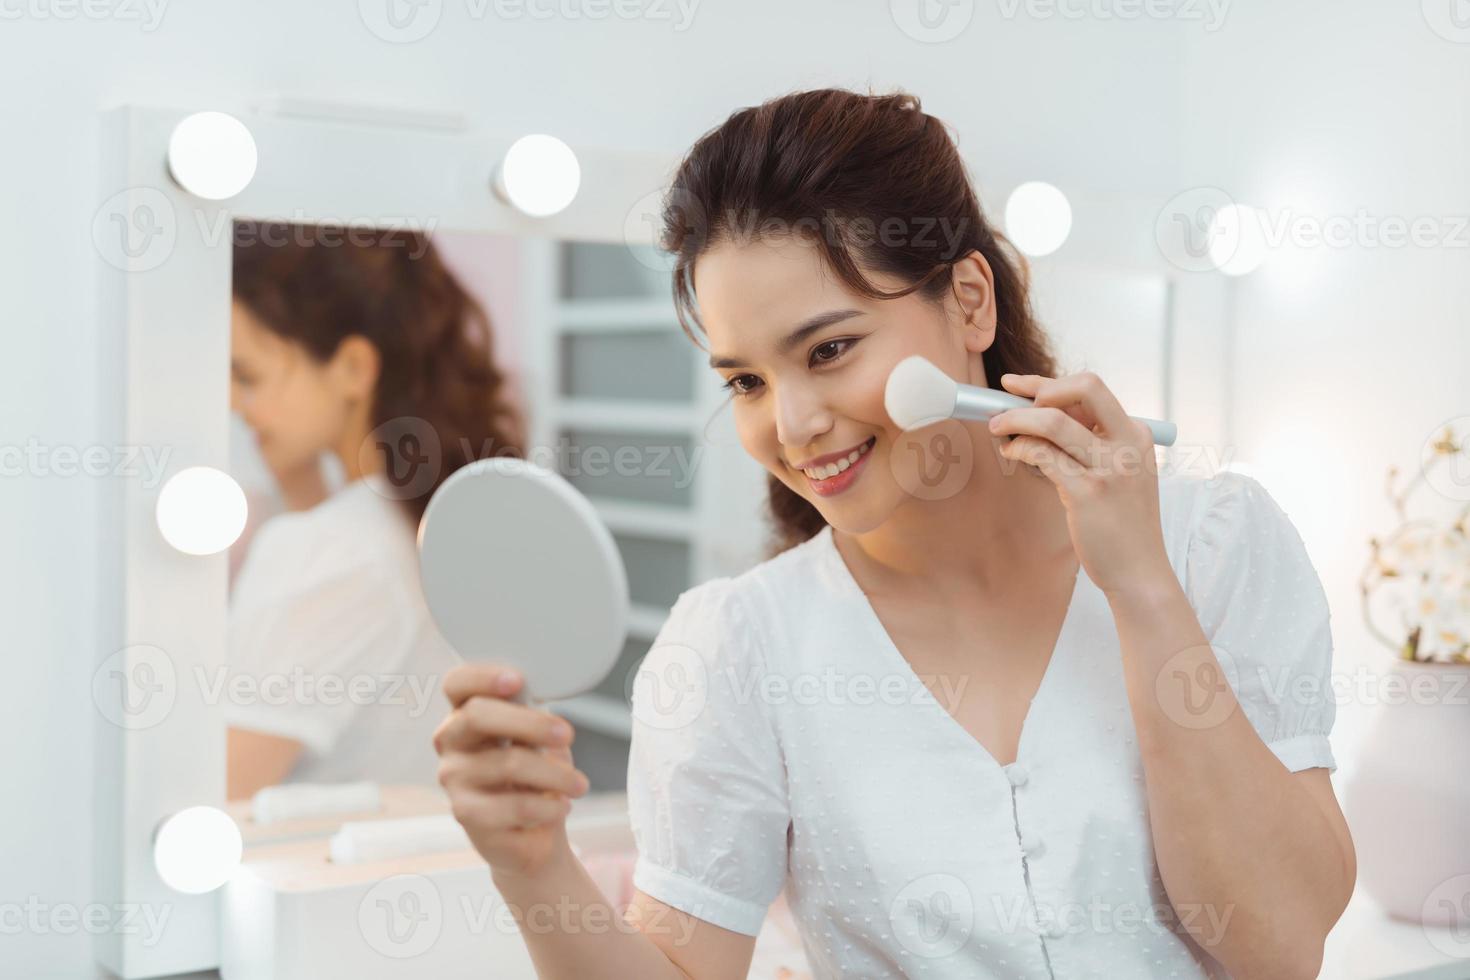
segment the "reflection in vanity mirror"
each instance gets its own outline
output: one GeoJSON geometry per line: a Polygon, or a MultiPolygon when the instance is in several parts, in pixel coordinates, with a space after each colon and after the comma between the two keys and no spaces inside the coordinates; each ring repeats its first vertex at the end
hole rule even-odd
{"type": "Polygon", "coordinates": [[[250,522],[232,553],[227,672],[220,698],[228,725],[228,797],[238,809],[261,788],[279,783],[417,785],[439,791],[432,735],[448,710],[438,684],[457,659],[434,627],[419,587],[415,533],[432,492],[465,462],[497,455],[523,456],[557,471],[598,506],[624,560],[635,607],[629,637],[616,670],[595,693],[553,705],[577,725],[578,762],[598,789],[623,790],[629,724],[625,688],[670,605],[705,570],[696,557],[710,552],[696,508],[699,450],[711,413],[695,387],[707,371],[674,319],[666,275],[655,257],[620,244],[562,243],[498,235],[371,229],[239,221],[234,226],[231,328],[232,471],[250,500],[250,522]],[[660,465],[617,466],[629,453],[660,465]]]}
{"type": "Polygon", "coordinates": [[[430,623],[417,582],[415,535],[419,519],[435,486],[475,454],[519,455],[524,451],[523,413],[499,363],[488,279],[459,274],[429,237],[417,232],[240,221],[233,226],[230,405],[236,420],[238,476],[255,504],[231,586],[228,652],[230,687],[223,697],[229,732],[228,797],[236,800],[277,782],[434,783],[437,769],[431,739],[439,718],[439,679],[456,661],[430,623]]]}

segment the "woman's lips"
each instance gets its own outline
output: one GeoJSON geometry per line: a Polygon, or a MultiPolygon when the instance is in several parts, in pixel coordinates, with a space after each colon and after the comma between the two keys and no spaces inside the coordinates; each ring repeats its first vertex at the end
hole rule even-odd
{"type": "Polygon", "coordinates": [[[817,494],[826,497],[841,493],[852,485],[865,467],[871,455],[877,438],[871,437],[865,444],[868,448],[846,469],[832,477],[824,479],[815,479],[802,470],[803,475],[817,494]]]}

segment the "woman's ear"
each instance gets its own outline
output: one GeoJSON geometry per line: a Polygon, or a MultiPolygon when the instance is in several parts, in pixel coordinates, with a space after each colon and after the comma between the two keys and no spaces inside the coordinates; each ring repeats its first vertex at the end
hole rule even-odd
{"type": "Polygon", "coordinates": [[[993,343],[997,319],[992,270],[979,250],[973,250],[952,265],[951,278],[952,294],[958,304],[967,351],[978,353],[987,349],[993,343]]]}
{"type": "Polygon", "coordinates": [[[334,385],[343,396],[355,400],[369,400],[376,389],[381,369],[381,355],[376,345],[362,335],[354,334],[346,337],[339,343],[329,365],[329,372],[334,385]]]}

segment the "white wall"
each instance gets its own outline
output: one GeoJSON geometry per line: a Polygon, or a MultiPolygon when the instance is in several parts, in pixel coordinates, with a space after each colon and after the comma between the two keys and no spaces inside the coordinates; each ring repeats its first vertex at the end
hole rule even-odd
{"type": "MultiPolygon", "coordinates": [[[[679,150],[733,109],[785,91],[824,84],[908,88],[955,128],[983,192],[1027,176],[1159,199],[1195,181],[1240,185],[1266,204],[1300,192],[1319,205],[1464,210],[1465,131],[1448,122],[1470,58],[1426,33],[1412,5],[1390,16],[1386,5],[1297,3],[1292,15],[1260,0],[1208,36],[1199,23],[1004,16],[1005,4],[980,4],[966,30],[949,43],[921,44],[896,27],[885,3],[703,0],[685,31],[666,20],[510,19],[470,16],[470,0],[445,0],[438,28],[417,43],[390,44],[368,31],[351,2],[166,5],[156,30],[123,19],[60,19],[57,6],[0,2],[0,78],[5,84],[0,182],[6,226],[0,237],[0,320],[6,355],[0,362],[0,446],[91,447],[106,433],[97,382],[114,366],[102,363],[90,222],[104,196],[97,165],[97,112],[119,102],[224,108],[270,94],[463,111],[475,127],[505,133],[548,129],[576,144],[679,150]]],[[[1452,414],[1466,343],[1454,330],[1452,299],[1464,298],[1463,258],[1378,254],[1307,256],[1308,288],[1274,271],[1250,281],[1241,298],[1243,391],[1276,394],[1276,407],[1298,421],[1326,415],[1320,470],[1285,498],[1330,584],[1347,646],[1353,606],[1342,603],[1356,542],[1337,539],[1331,520],[1381,517],[1369,494],[1338,494],[1343,514],[1304,507],[1320,493],[1376,473],[1392,455],[1415,447],[1432,422],[1452,414]],[[1419,393],[1413,409],[1386,414],[1360,391],[1382,381],[1419,393]]],[[[0,901],[84,905],[91,886],[92,667],[113,651],[98,648],[99,510],[104,480],[38,475],[0,478],[0,619],[7,627],[0,713],[8,732],[0,823],[0,901]]],[[[31,977],[89,976],[90,950],[84,936],[29,931],[0,935],[0,973],[31,977]]],[[[1252,453],[1269,449],[1270,416],[1247,406],[1236,430],[1252,453]]],[[[1212,337],[1183,337],[1208,349],[1212,337]]]]}
{"type": "MultiPolygon", "coordinates": [[[[1368,535],[1383,535],[1397,523],[1383,491],[1388,466],[1413,473],[1424,441],[1448,420],[1470,412],[1470,329],[1465,318],[1470,286],[1470,229],[1456,227],[1455,216],[1470,217],[1470,128],[1465,127],[1465,93],[1470,82],[1470,43],[1453,43],[1431,30],[1429,18],[1452,4],[1384,4],[1367,0],[1237,4],[1224,31],[1186,35],[1184,160],[1179,189],[1212,184],[1301,227],[1365,213],[1369,232],[1352,234],[1350,246],[1282,247],[1237,287],[1234,441],[1237,457],[1253,464],[1301,532],[1330,596],[1338,672],[1351,679],[1359,669],[1382,676],[1394,655],[1371,639],[1362,624],[1357,583],[1369,555],[1368,535]],[[1370,231],[1384,219],[1432,218],[1447,240],[1438,247],[1385,247],[1370,231]]],[[[1353,761],[1373,712],[1354,680],[1335,729],[1339,789],[1351,777],[1353,761]]],[[[1455,501],[1427,492],[1415,498],[1427,513],[1440,513],[1455,501]]]]}

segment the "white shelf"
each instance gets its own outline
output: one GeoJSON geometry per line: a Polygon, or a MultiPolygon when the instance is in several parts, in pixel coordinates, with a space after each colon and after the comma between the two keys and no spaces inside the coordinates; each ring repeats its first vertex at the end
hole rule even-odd
{"type": "Polygon", "coordinates": [[[612,332],[618,333],[665,330],[682,333],[670,297],[560,301],[553,308],[559,330],[571,333],[612,332]]]}
{"type": "Polygon", "coordinates": [[[659,631],[668,617],[668,610],[661,607],[644,604],[634,603],[630,609],[629,626],[629,635],[645,638],[651,641],[656,638],[659,631]]]}
{"type": "Polygon", "coordinates": [[[696,414],[690,406],[676,402],[670,403],[579,399],[565,398],[547,407],[557,425],[602,430],[609,429],[687,435],[694,434],[698,426],[696,414]]]}
{"type": "Polygon", "coordinates": [[[590,498],[600,516],[613,532],[663,538],[679,541],[688,541],[696,535],[697,529],[692,513],[687,509],[660,505],[616,500],[602,497],[590,498]]]}

